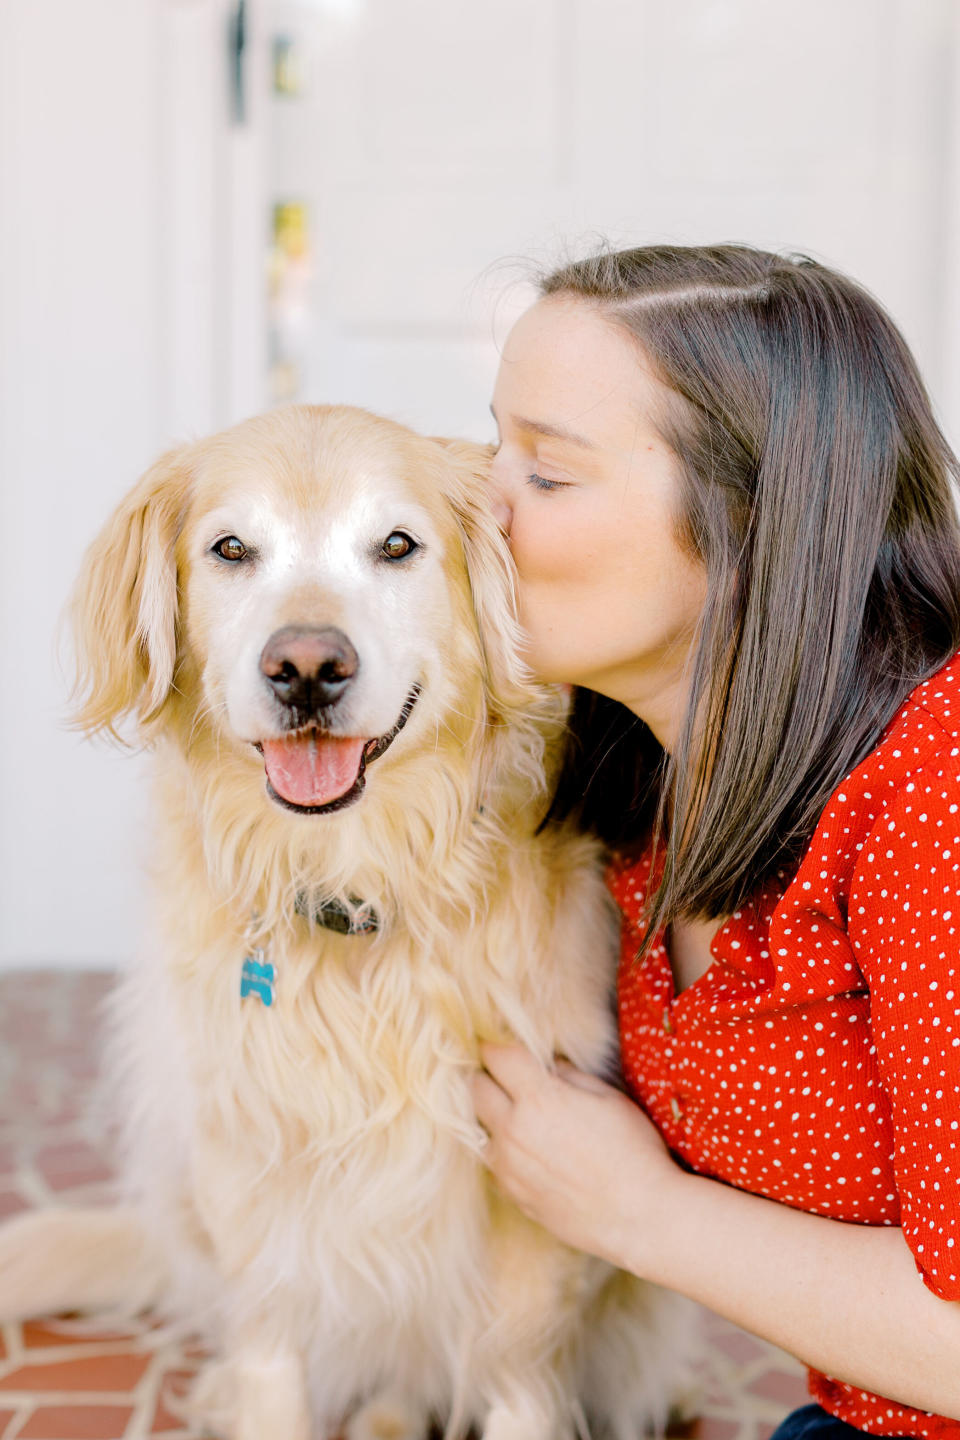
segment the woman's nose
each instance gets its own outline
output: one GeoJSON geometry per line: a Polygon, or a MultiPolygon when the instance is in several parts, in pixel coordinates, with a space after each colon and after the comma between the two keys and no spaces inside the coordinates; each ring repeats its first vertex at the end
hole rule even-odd
{"type": "Polygon", "coordinates": [[[501,530],[505,535],[509,535],[512,523],[513,511],[505,478],[502,472],[502,462],[498,463],[499,457],[495,454],[490,473],[490,495],[492,512],[501,530]]]}

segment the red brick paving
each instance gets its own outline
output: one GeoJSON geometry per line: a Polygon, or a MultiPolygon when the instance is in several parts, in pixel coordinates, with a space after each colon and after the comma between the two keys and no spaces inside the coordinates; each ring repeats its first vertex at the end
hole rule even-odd
{"type": "Polygon", "coordinates": [[[742,1365],[766,1358],[768,1350],[764,1342],[753,1335],[730,1326],[726,1330],[715,1326],[708,1333],[709,1342],[712,1348],[718,1351],[732,1361],[742,1365]]]}
{"type": "Polygon", "coordinates": [[[155,1408],[150,1433],[159,1434],[182,1429],[184,1422],[168,1406],[167,1401],[175,1405],[177,1400],[182,1399],[185,1393],[193,1372],[185,1371],[168,1371],[164,1377],[164,1383],[155,1408]]]}
{"type": "Polygon", "coordinates": [[[138,1385],[150,1362],[150,1356],[127,1354],[116,1354],[57,1361],[44,1364],[28,1364],[11,1370],[0,1379],[0,1391],[79,1392],[130,1392],[138,1385]]]}
{"type": "Polygon", "coordinates": [[[90,1405],[38,1406],[18,1434],[17,1440],[108,1440],[122,1440],[133,1415],[133,1407],[90,1405]]]}
{"type": "Polygon", "coordinates": [[[34,1156],[34,1163],[51,1185],[54,1180],[72,1180],[76,1183],[87,1183],[88,1172],[95,1172],[94,1179],[109,1179],[110,1171],[103,1159],[92,1146],[85,1141],[75,1141],[57,1145],[38,1148],[34,1156]]]}
{"type": "Polygon", "coordinates": [[[805,1375],[796,1375],[780,1369],[770,1369],[751,1381],[750,1388],[752,1394],[771,1400],[788,1408],[794,1408],[809,1403],[810,1396],[807,1390],[805,1375]]]}
{"type": "Polygon", "coordinates": [[[700,1419],[697,1429],[697,1440],[733,1440],[740,1435],[743,1427],[741,1420],[729,1420],[706,1416],[700,1419]]]}
{"type": "MultiPolygon", "coordinates": [[[[91,1339],[89,1333],[80,1334],[77,1317],[65,1316],[58,1319],[51,1319],[49,1323],[31,1320],[22,1323],[20,1330],[23,1345],[28,1351],[60,1345],[96,1344],[102,1346],[116,1342],[134,1344],[138,1338],[136,1334],[120,1331],[97,1330],[91,1339]]],[[[85,1328],[89,1326],[89,1320],[85,1319],[80,1322],[85,1328]]]]}
{"type": "Polygon", "coordinates": [[[3,1190],[0,1194],[0,1219],[9,1217],[29,1207],[28,1203],[18,1192],[3,1190]]]}

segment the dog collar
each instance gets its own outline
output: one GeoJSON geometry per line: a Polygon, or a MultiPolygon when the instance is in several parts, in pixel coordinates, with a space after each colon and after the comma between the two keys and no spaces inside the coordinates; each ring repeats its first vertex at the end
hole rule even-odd
{"type": "MultiPolygon", "coordinates": [[[[380,928],[377,914],[351,897],[350,908],[334,898],[311,908],[304,894],[298,894],[295,903],[296,912],[319,926],[343,935],[373,934],[380,928]],[[354,912],[360,911],[359,919],[354,912]]],[[[275,1004],[278,973],[276,965],[268,958],[267,944],[255,944],[252,937],[257,931],[257,918],[254,914],[251,920],[247,953],[242,962],[240,990],[241,1001],[252,996],[269,1009],[275,1004]]]]}
{"type": "Polygon", "coordinates": [[[351,896],[349,908],[339,900],[331,899],[311,908],[303,893],[297,895],[295,909],[298,914],[318,925],[344,935],[355,935],[375,933],[379,928],[379,921],[376,913],[359,900],[351,896]],[[360,911],[359,917],[355,916],[354,911],[360,911]]]}

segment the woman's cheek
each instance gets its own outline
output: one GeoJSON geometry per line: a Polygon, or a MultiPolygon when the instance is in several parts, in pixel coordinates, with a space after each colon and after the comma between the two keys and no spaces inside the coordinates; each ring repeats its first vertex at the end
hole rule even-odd
{"type": "Polygon", "coordinates": [[[536,508],[519,497],[515,503],[510,534],[511,548],[521,581],[550,583],[557,582],[564,583],[590,569],[591,559],[596,549],[590,534],[589,516],[580,524],[570,496],[545,494],[536,498],[536,508]]]}

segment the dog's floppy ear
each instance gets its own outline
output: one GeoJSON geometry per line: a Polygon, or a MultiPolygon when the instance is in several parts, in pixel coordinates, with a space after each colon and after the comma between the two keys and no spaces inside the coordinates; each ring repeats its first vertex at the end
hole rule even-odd
{"type": "Polygon", "coordinates": [[[530,702],[530,678],[520,655],[520,630],[517,618],[515,573],[506,538],[500,530],[490,504],[489,466],[493,447],[441,437],[431,437],[445,450],[452,474],[446,490],[462,536],[473,603],[484,654],[490,698],[495,707],[506,712],[530,702]]]}
{"type": "Polygon", "coordinates": [[[89,733],[105,731],[118,740],[117,723],[132,714],[141,726],[158,717],[172,686],[177,656],[178,596],[175,547],[186,503],[190,475],[185,459],[186,447],[166,453],[143,477],[115,511],[86,553],[69,609],[75,651],[74,724],[89,733]]]}

